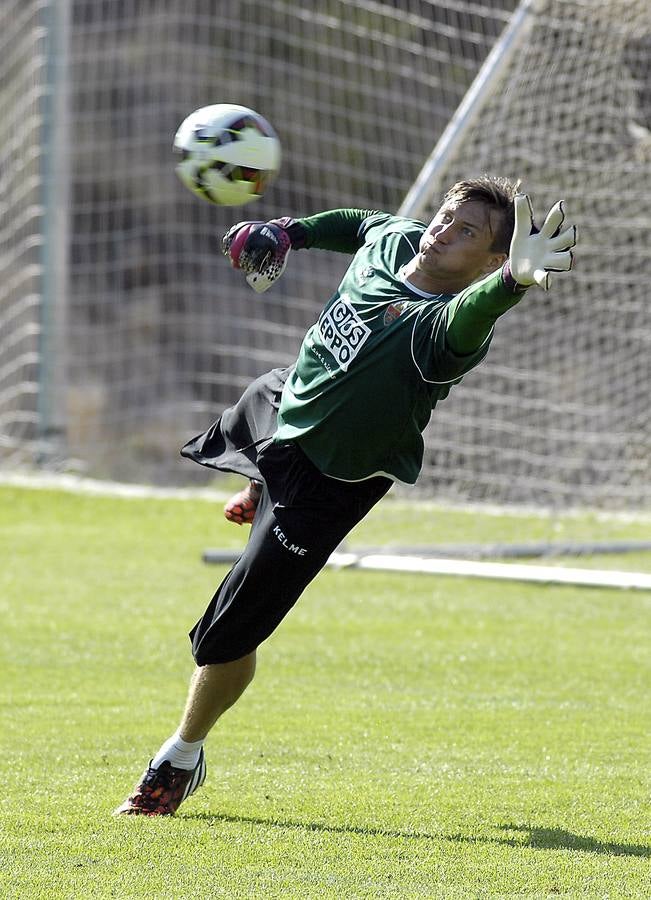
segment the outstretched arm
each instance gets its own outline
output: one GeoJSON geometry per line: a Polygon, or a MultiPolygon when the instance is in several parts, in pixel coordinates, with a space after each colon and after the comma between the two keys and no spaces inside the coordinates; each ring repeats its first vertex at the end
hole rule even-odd
{"type": "Polygon", "coordinates": [[[573,249],[577,238],[576,225],[564,227],[565,215],[562,201],[555,204],[549,212],[540,230],[534,224],[532,207],[527,195],[517,195],[515,199],[515,227],[508,258],[499,273],[489,276],[460,293],[449,305],[446,335],[449,346],[458,355],[467,355],[475,352],[488,338],[498,317],[518,302],[528,287],[537,284],[545,290],[549,289],[550,273],[571,270],[573,263],[573,249]]]}

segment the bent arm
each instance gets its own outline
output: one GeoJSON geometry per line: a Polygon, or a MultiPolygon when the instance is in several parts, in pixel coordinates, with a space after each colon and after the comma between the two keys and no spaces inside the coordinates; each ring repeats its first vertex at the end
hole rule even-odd
{"type": "Polygon", "coordinates": [[[345,253],[353,254],[363,245],[363,238],[360,234],[360,228],[365,219],[378,213],[377,211],[351,208],[341,208],[322,212],[296,221],[305,230],[305,247],[322,249],[345,253]]]}
{"type": "Polygon", "coordinates": [[[264,292],[283,274],[290,250],[313,247],[351,254],[355,254],[364,242],[363,222],[376,214],[373,210],[350,209],[335,209],[301,219],[286,217],[275,219],[268,222],[244,221],[232,226],[222,240],[222,251],[229,259],[232,266],[245,272],[247,283],[258,293],[264,292]]]}

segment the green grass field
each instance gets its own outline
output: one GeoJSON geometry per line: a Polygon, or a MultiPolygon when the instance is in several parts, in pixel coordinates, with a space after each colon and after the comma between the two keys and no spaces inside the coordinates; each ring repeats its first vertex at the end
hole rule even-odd
{"type": "MultiPolygon", "coordinates": [[[[226,569],[200,563],[205,547],[237,545],[245,532],[223,522],[219,505],[191,500],[130,500],[0,486],[0,608],[2,612],[2,789],[0,836],[0,896],[8,898],[313,898],[651,897],[651,707],[651,593],[326,570],[275,634],[260,650],[258,676],[239,704],[224,717],[207,744],[208,781],[171,820],[114,819],[110,813],[130,790],[150,756],[176,726],[192,665],[186,634],[226,569]]],[[[483,516],[424,507],[415,512],[387,499],[358,530],[356,541],[373,545],[402,535],[407,542],[648,537],[648,523],[579,517],[565,519],[483,516]]],[[[651,571],[650,554],[592,560],[589,564],[651,571]]]]}

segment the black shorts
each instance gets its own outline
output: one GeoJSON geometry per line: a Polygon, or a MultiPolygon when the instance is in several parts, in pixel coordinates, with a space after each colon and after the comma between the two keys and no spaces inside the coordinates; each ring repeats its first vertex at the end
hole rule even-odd
{"type": "Polygon", "coordinates": [[[270,443],[259,452],[257,463],[265,484],[246,548],[218,589],[205,613],[190,633],[193,655],[198,666],[237,660],[251,652],[272,633],[347,534],[388,491],[392,483],[390,479],[380,476],[354,483],[341,482],[321,474],[294,442],[282,444],[270,443]]]}
{"type": "Polygon", "coordinates": [[[203,466],[223,471],[238,473],[250,479],[260,479],[257,463],[258,450],[270,439],[277,429],[277,414],[284,385],[291,369],[273,369],[252,382],[235,405],[225,410],[222,416],[210,425],[208,430],[190,440],[181,450],[181,455],[203,466]]]}

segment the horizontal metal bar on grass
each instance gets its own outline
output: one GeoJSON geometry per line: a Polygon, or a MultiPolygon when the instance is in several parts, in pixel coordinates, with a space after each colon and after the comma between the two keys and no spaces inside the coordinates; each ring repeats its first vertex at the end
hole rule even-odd
{"type": "Polygon", "coordinates": [[[463,559],[502,558],[529,558],[621,554],[637,552],[651,552],[651,541],[632,540],[579,542],[567,541],[549,541],[518,543],[463,543],[455,544],[398,546],[388,545],[372,547],[358,547],[354,550],[358,555],[385,554],[400,556],[416,556],[426,558],[459,558],[463,559]]]}
{"type": "Polygon", "coordinates": [[[641,590],[651,590],[651,573],[585,569],[508,563],[493,563],[470,560],[383,555],[358,556],[350,553],[334,554],[330,557],[329,564],[343,568],[481,578],[553,585],[564,585],[641,590]]]}
{"type": "MultiPolygon", "coordinates": [[[[328,560],[328,566],[341,569],[351,568],[372,571],[396,572],[493,579],[552,585],[564,585],[641,590],[651,590],[651,573],[585,569],[554,566],[506,563],[493,563],[469,560],[388,554],[362,554],[350,552],[334,552],[328,560]]],[[[218,549],[204,551],[203,558],[205,563],[232,564],[239,557],[240,551],[218,549]]]]}

